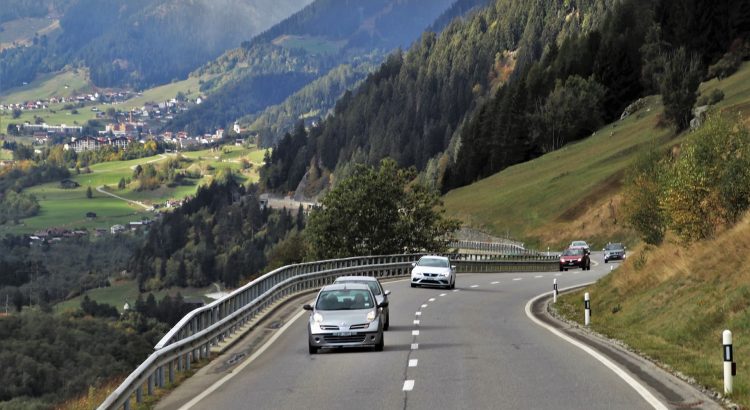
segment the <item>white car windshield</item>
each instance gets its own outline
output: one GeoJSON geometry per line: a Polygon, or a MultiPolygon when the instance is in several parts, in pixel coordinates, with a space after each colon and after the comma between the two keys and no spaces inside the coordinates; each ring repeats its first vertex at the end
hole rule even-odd
{"type": "Polygon", "coordinates": [[[362,289],[343,289],[339,290],[322,291],[319,296],[316,305],[316,309],[324,311],[339,310],[349,310],[370,309],[374,307],[370,291],[362,289]]]}
{"type": "Polygon", "coordinates": [[[418,261],[418,266],[448,268],[449,264],[447,260],[446,259],[432,258],[423,258],[418,261]]]}

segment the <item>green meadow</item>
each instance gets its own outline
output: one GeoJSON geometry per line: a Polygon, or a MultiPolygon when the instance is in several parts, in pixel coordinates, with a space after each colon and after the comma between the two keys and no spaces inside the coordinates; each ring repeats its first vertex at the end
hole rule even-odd
{"type": "Polygon", "coordinates": [[[218,150],[205,150],[182,153],[186,157],[194,161],[186,167],[196,164],[204,170],[201,179],[187,179],[186,184],[173,187],[162,186],[154,190],[137,191],[129,187],[118,189],[118,184],[121,179],[132,178],[134,166],[152,163],[157,164],[167,159],[168,155],[160,155],[128,161],[117,161],[95,164],[90,167],[92,173],[77,174],[71,170],[71,179],[81,186],[71,189],[63,189],[58,182],[47,183],[29,188],[23,191],[37,196],[40,206],[40,211],[38,215],[23,220],[21,225],[0,225],[0,233],[28,233],[49,227],[80,228],[108,228],[115,224],[123,224],[146,217],[153,217],[153,212],[141,206],[98,192],[95,188],[104,186],[106,191],[128,200],[141,202],[147,206],[162,203],[170,199],[180,199],[194,194],[201,185],[209,183],[220,168],[231,168],[241,183],[258,182],[258,165],[242,172],[240,158],[246,158],[252,162],[258,158],[262,159],[264,151],[259,149],[230,146],[226,146],[218,150]],[[88,211],[98,214],[95,219],[90,220],[85,216],[88,211]],[[87,187],[92,187],[93,198],[86,196],[87,187]]]}

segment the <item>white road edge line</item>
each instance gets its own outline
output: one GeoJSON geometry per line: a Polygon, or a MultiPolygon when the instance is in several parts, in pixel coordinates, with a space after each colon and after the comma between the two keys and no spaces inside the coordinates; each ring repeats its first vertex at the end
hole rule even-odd
{"type": "Polygon", "coordinates": [[[408,363],[408,367],[417,367],[418,365],[418,359],[410,359],[408,363]]]}
{"type": "Polygon", "coordinates": [[[228,374],[213,384],[200,394],[179,408],[179,410],[186,410],[191,408],[203,399],[217,390],[225,383],[238,374],[246,367],[252,363],[263,353],[294,323],[303,315],[307,312],[303,310],[294,316],[283,326],[262,346],[256,351],[246,360],[228,374]]]}
{"type": "MultiPolygon", "coordinates": [[[[296,321],[307,312],[303,310],[294,316],[271,337],[268,341],[249,357],[249,358],[228,374],[205,390],[199,395],[195,397],[187,403],[178,408],[180,410],[187,410],[215,391],[232,378],[241,372],[246,367],[250,364],[266,350],[296,321]]],[[[400,282],[409,280],[408,278],[391,281],[390,283],[400,282]]],[[[415,350],[419,347],[417,343],[411,345],[412,350],[415,350]]],[[[418,316],[422,312],[417,312],[418,316]]]]}
{"type": "Polygon", "coordinates": [[[415,381],[413,380],[405,380],[404,383],[403,387],[403,391],[411,391],[413,390],[415,381]]]}
{"type": "MultiPolygon", "coordinates": [[[[604,356],[590,347],[566,335],[554,328],[542,322],[533,316],[531,312],[531,307],[534,302],[550,294],[550,292],[546,292],[529,300],[525,307],[526,316],[536,324],[548,330],[552,333],[569,343],[579,348],[596,359],[612,371],[635,390],[643,399],[655,409],[662,410],[667,410],[668,408],[640,383],[630,375],[604,356]]],[[[587,286],[596,282],[590,282],[577,286],[560,289],[562,291],[581,286],[587,286]]]]}

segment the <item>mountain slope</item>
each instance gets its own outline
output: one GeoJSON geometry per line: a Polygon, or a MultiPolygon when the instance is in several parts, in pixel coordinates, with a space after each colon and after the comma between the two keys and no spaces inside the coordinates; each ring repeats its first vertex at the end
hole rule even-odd
{"type": "MultiPolygon", "coordinates": [[[[626,119],[616,121],[596,131],[594,135],[528,162],[516,165],[474,183],[448,192],[444,197],[447,214],[463,221],[466,225],[496,234],[508,234],[544,248],[548,246],[557,249],[574,239],[585,237],[598,245],[614,238],[635,238],[634,233],[625,228],[621,207],[621,188],[625,169],[645,150],[666,149],[681,142],[684,135],[675,138],[671,129],[660,125],[663,108],[659,96],[644,98],[645,106],[626,119]]],[[[722,91],[726,97],[713,108],[723,112],[740,112],[746,119],[750,113],[750,63],[745,63],[736,74],[720,81],[715,79],[702,84],[700,88],[701,95],[709,95],[717,89],[722,91]]]]}
{"type": "MultiPolygon", "coordinates": [[[[207,101],[171,122],[166,128],[199,133],[227,125],[244,115],[251,114],[281,101],[270,100],[250,84],[271,83],[277,75],[282,75],[304,82],[320,77],[341,64],[352,63],[356,58],[371,63],[379,62],[384,52],[410,43],[437,17],[453,4],[455,0],[438,0],[427,2],[415,0],[374,0],[366,2],[357,2],[350,0],[316,0],[312,4],[253,39],[230,51],[196,71],[193,75],[211,74],[215,78],[204,83],[201,90],[209,95],[207,101]],[[224,111],[225,106],[239,107],[240,115],[224,111]],[[246,104],[243,100],[244,96],[251,101],[268,102],[264,105],[246,104]]],[[[297,89],[288,89],[287,97],[297,89]]]]}
{"type": "MultiPolygon", "coordinates": [[[[221,54],[225,50],[255,35],[308,4],[310,0],[114,0],[105,2],[94,0],[48,0],[47,18],[59,17],[59,29],[54,35],[38,37],[31,46],[10,48],[0,53],[0,70],[5,74],[0,91],[31,81],[39,74],[56,71],[67,65],[82,65],[89,68],[92,81],[99,87],[122,86],[142,88],[165,83],[177,78],[182,78],[199,66],[221,54]]],[[[34,9],[25,14],[39,14],[39,10],[34,9]]]]}

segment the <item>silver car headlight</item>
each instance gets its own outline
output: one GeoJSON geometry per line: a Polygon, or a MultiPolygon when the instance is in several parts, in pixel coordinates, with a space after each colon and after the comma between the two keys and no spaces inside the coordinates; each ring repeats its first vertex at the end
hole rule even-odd
{"type": "Polygon", "coordinates": [[[367,318],[368,322],[370,322],[374,321],[376,316],[376,312],[373,310],[369,312],[368,311],[367,318]]]}
{"type": "Polygon", "coordinates": [[[321,323],[323,320],[323,316],[319,313],[315,313],[313,316],[313,321],[316,323],[321,323]]]}

